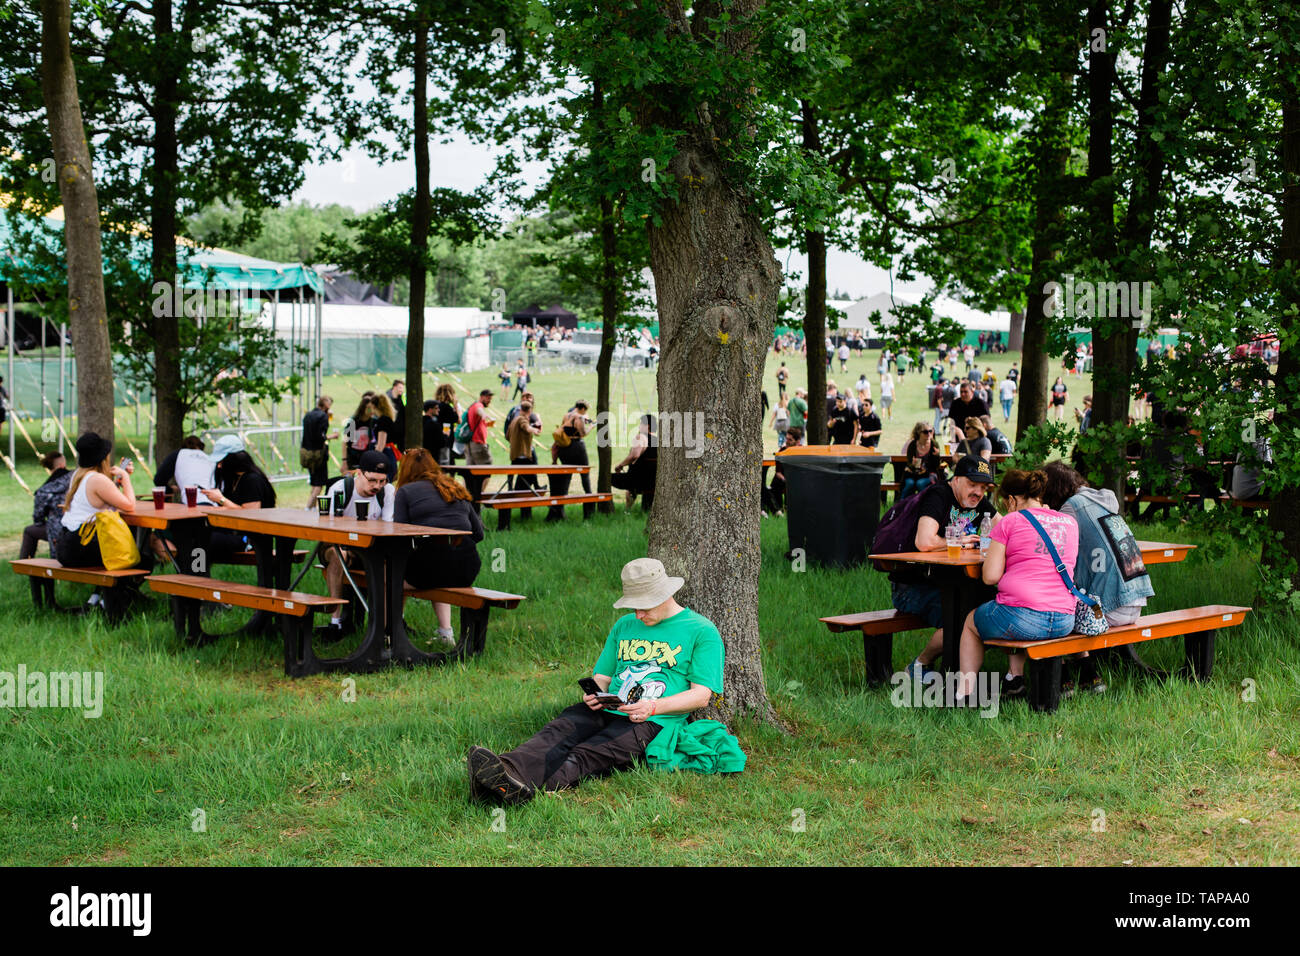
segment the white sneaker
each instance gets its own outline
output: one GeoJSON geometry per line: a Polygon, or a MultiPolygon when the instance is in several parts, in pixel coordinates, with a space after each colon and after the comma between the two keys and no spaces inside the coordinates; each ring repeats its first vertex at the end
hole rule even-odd
{"type": "Polygon", "coordinates": [[[439,628],[437,632],[437,640],[448,648],[454,648],[457,642],[454,635],[454,631],[450,628],[439,628]]]}

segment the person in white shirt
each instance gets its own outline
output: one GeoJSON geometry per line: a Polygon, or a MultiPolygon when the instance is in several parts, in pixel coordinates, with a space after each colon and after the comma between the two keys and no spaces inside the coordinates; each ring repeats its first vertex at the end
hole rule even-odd
{"type": "MultiPolygon", "coordinates": [[[[336,493],[346,493],[348,481],[352,482],[351,492],[345,503],[342,517],[353,519],[357,518],[357,503],[367,504],[367,520],[394,521],[395,492],[387,486],[387,458],[378,451],[370,450],[361,454],[357,470],[349,477],[336,482],[327,490],[332,503],[336,493]]],[[[353,556],[343,548],[331,547],[325,551],[326,568],[324,573],[330,597],[337,598],[342,597],[345,578],[343,565],[353,566],[353,556]]],[[[334,613],[328,626],[317,629],[317,638],[325,643],[336,641],[345,636],[340,609],[334,613]]]]}
{"type": "Polygon", "coordinates": [[[999,385],[1001,403],[1004,414],[1004,422],[1009,422],[1012,404],[1017,387],[1015,379],[1007,378],[999,385]]]}
{"type": "Polygon", "coordinates": [[[893,378],[891,374],[887,372],[882,376],[881,383],[881,391],[880,404],[886,411],[888,418],[892,420],[892,406],[894,401],[895,387],[893,378]]]}

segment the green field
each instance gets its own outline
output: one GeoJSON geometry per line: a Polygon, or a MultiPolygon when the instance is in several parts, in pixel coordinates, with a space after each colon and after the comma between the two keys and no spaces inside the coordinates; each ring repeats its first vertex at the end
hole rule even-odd
{"type": "MultiPolygon", "coordinates": [[[[790,732],[744,724],[736,728],[750,761],[744,774],[728,777],[626,773],[497,814],[468,802],[463,755],[472,743],[509,749],[573,699],[613,620],[619,566],[645,552],[644,518],[620,510],[584,523],[575,507],[564,526],[522,523],[481,543],[481,585],[528,595],[518,611],[494,614],[485,654],[468,664],[355,677],[356,701],[344,701],[342,677],[285,678],[278,640],[233,636],[198,651],[180,645],[161,601],[120,627],[106,630],[97,616],[33,615],[26,580],[0,574],[0,671],[104,671],[106,705],[98,720],[65,709],[8,709],[0,744],[7,794],[0,808],[0,862],[19,864],[574,864],[644,862],[694,864],[1281,864],[1294,862],[1300,839],[1300,657],[1293,621],[1251,613],[1243,627],[1221,634],[1215,677],[1204,686],[1107,672],[1109,693],[1072,699],[1048,717],[1011,702],[992,720],[974,713],[894,708],[888,692],[863,688],[861,640],[826,632],[817,616],[888,606],[887,581],[875,571],[793,570],[782,518],[763,519],[759,616],[769,694],[790,732]]],[[[1151,612],[1212,602],[1250,604],[1257,557],[1231,545],[1225,555],[1154,567],[1151,612]]],[[[536,381],[543,416],[552,424],[576,397],[594,398],[594,376],[555,372],[536,381]]],[[[892,446],[924,411],[924,380],[909,375],[886,442],[892,446]]],[[[8,484],[0,508],[0,542],[11,555],[30,499],[8,484]]],[[[1143,652],[1156,666],[1180,664],[1181,644],[1162,640],[1143,652]]],[[[1208,543],[1177,524],[1152,527],[1143,537],[1208,543]]],[[[358,378],[329,383],[342,410],[364,383],[358,378]]],[[[212,632],[235,630],[245,613],[228,611],[205,620],[212,632]]],[[[896,640],[897,665],[921,647],[923,633],[896,640]]],[[[412,626],[431,631],[431,610],[409,609],[412,626]]],[[[59,585],[65,604],[83,601],[89,589],[59,585]]],[[[460,377],[471,391],[493,380],[483,372],[460,377]]],[[[646,399],[653,376],[642,371],[636,385],[646,399]]],[[[992,651],[985,666],[1000,672],[1006,659],[992,651]]],[[[253,580],[250,569],[221,569],[236,579],[253,580]]],[[[295,499],[301,484],[277,486],[295,499]]],[[[23,472],[35,479],[29,449],[23,472]]],[[[777,394],[769,362],[767,389],[777,394]]]]}

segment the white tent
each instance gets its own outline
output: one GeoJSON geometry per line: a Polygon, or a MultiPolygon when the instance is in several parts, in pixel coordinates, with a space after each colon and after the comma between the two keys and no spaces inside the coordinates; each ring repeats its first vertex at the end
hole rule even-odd
{"type": "MultiPolygon", "coordinates": [[[[898,320],[892,310],[896,305],[915,305],[921,301],[919,296],[882,292],[855,302],[845,310],[847,318],[842,324],[844,328],[863,330],[869,337],[875,337],[878,331],[871,321],[872,312],[880,311],[880,327],[887,329],[898,320]]],[[[937,297],[932,304],[936,316],[952,318],[966,328],[984,331],[1010,331],[1010,312],[984,313],[951,298],[937,297]]]]}
{"type": "MultiPolygon", "coordinates": [[[[410,314],[406,307],[328,304],[322,306],[322,337],[335,338],[353,336],[407,336],[410,314]]],[[[433,336],[450,335],[464,336],[468,331],[487,331],[489,322],[499,318],[499,313],[485,312],[475,308],[443,308],[425,307],[425,334],[433,336]]]]}

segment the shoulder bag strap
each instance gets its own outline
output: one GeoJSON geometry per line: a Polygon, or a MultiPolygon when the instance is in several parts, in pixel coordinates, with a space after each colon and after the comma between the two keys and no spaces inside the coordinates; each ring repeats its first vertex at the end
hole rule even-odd
{"type": "Polygon", "coordinates": [[[1050,557],[1053,561],[1063,582],[1077,599],[1091,606],[1097,607],[1099,602],[1093,597],[1080,592],[1075,585],[1071,577],[1053,543],[1041,525],[1027,508],[1017,513],[1023,514],[1045,543],[1050,557]]]}

